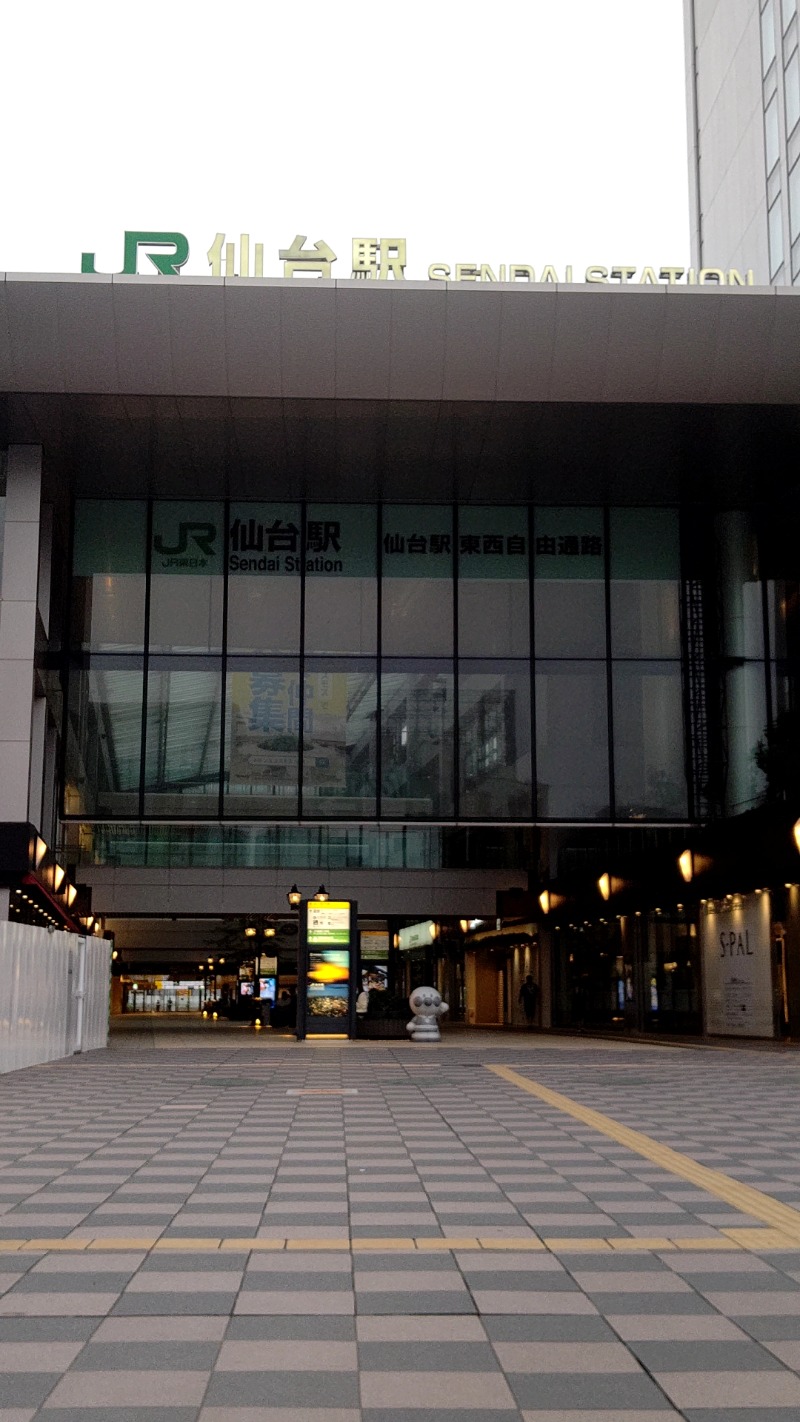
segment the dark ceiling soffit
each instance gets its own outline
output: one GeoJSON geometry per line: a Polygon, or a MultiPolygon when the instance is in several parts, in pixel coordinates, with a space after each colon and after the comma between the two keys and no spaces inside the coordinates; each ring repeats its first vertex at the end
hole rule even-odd
{"type": "Polygon", "coordinates": [[[800,502],[800,406],[738,406],[503,403],[439,401],[358,401],[41,395],[0,396],[0,439],[6,443],[41,443],[45,452],[46,496],[56,501],[69,496],[294,499],[358,501],[509,503],[637,503],[712,502],[724,507],[774,500],[795,508],[800,502]]]}

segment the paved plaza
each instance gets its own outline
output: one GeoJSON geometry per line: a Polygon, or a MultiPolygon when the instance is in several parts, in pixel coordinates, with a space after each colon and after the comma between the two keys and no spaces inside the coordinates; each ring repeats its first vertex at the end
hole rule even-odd
{"type": "Polygon", "coordinates": [[[738,1049],[687,1049],[550,1037],[454,1033],[440,1045],[296,1042],[211,1022],[180,1032],[173,1023],[142,1023],[113,1036],[109,1050],[0,1077],[0,1422],[100,1422],[485,1422],[786,1422],[800,1414],[800,1055],[738,1049]]]}

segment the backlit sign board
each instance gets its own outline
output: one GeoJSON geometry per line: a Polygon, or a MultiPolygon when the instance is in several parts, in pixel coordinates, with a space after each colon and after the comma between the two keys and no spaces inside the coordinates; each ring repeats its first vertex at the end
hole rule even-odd
{"type": "Polygon", "coordinates": [[[436,936],[435,930],[437,925],[431,920],[426,920],[415,924],[401,928],[398,935],[400,951],[406,951],[421,947],[429,947],[436,936]]]}
{"type": "Polygon", "coordinates": [[[320,903],[312,901],[308,904],[307,934],[309,946],[349,944],[351,919],[350,914],[351,904],[347,901],[329,901],[320,903]]]}
{"type": "Polygon", "coordinates": [[[298,951],[298,1010],[296,1032],[299,1041],[308,1036],[355,1036],[355,998],[357,991],[358,953],[357,905],[353,902],[340,900],[319,901],[311,899],[301,903],[298,951]]]}

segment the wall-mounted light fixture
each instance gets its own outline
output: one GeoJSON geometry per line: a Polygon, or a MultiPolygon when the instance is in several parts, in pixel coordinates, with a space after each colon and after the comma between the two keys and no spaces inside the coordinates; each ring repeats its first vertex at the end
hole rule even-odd
{"type": "Polygon", "coordinates": [[[329,895],[325,888],[324,884],[321,884],[318,889],[315,895],[313,896],[315,901],[320,902],[328,901],[329,895]]]}
{"type": "Polygon", "coordinates": [[[677,863],[681,876],[686,883],[690,883],[695,876],[710,869],[712,862],[708,856],[701,855],[688,848],[678,857],[677,863]]]}
{"type": "Polygon", "coordinates": [[[295,882],[291,887],[287,894],[287,900],[291,908],[295,909],[298,908],[302,900],[302,894],[295,882]]]}
{"type": "Polygon", "coordinates": [[[600,894],[604,901],[608,902],[611,897],[626,888],[630,887],[629,881],[611,874],[605,871],[597,880],[597,887],[600,894]]]}
{"type": "Polygon", "coordinates": [[[792,832],[796,848],[800,851],[800,818],[794,823],[792,832]]]}
{"type": "Polygon", "coordinates": [[[559,894],[549,889],[543,889],[538,896],[538,902],[543,915],[547,915],[564,906],[567,902],[567,898],[563,894],[559,894]]]}
{"type": "Polygon", "coordinates": [[[61,865],[55,863],[53,871],[53,880],[55,891],[59,892],[62,884],[64,880],[66,871],[61,865]]]}

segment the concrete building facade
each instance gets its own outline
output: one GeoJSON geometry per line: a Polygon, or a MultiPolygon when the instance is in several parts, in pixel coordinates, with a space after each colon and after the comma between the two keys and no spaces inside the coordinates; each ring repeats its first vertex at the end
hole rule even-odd
{"type": "MultiPolygon", "coordinates": [[[[762,945],[757,1021],[779,1031],[800,1017],[791,826],[795,789],[758,750],[770,730],[788,726],[797,709],[797,432],[800,415],[800,295],[780,287],[588,286],[10,275],[0,284],[0,411],[5,519],[0,626],[3,912],[33,927],[112,932],[127,977],[237,964],[246,932],[274,931],[280,974],[294,952],[286,890],[325,888],[358,901],[363,929],[388,942],[397,982],[435,975],[465,1021],[519,1024],[521,979],[537,977],[541,1024],[700,1032],[704,1026],[702,946],[727,911],[762,945]],[[429,948],[401,952],[401,928],[431,921],[429,948]],[[780,976],[769,932],[783,925],[780,976]],[[698,870],[681,879],[676,860],[687,851],[698,870]],[[770,891],[771,917],[747,897],[770,891]],[[746,851],[725,836],[744,823],[746,851]]],[[[716,991],[716,1031],[725,1017],[724,984],[716,991]]]]}
{"type": "Polygon", "coordinates": [[[692,258],[698,268],[708,263],[754,269],[757,283],[795,284],[800,278],[800,50],[796,0],[684,0],[685,20],[692,258]]]}

